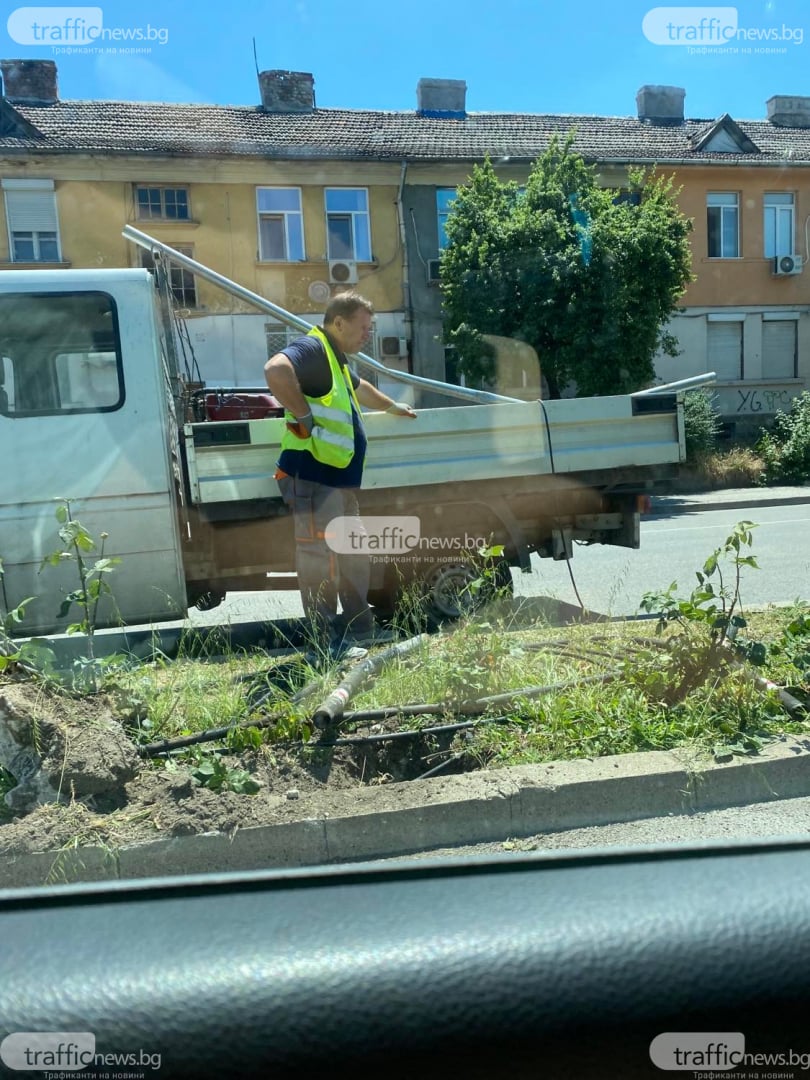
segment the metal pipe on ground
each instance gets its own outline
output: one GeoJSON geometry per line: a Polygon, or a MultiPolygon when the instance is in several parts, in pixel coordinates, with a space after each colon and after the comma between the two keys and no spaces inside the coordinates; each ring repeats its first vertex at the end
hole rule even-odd
{"type": "Polygon", "coordinates": [[[312,714],[311,719],[314,726],[321,729],[337,723],[343,717],[345,706],[350,699],[367,681],[375,676],[389,660],[406,656],[428,641],[430,636],[421,634],[404,641],[397,643],[379,653],[369,657],[351,669],[340,684],[319,704],[312,714]]]}
{"type": "Polygon", "coordinates": [[[376,722],[397,716],[410,717],[424,715],[436,715],[476,716],[484,713],[491,705],[512,704],[517,701],[543,696],[550,693],[559,692],[592,683],[606,683],[622,677],[618,671],[594,676],[542,686],[525,687],[502,694],[487,697],[453,706],[443,703],[420,703],[346,712],[341,719],[345,723],[359,723],[376,722]]]}
{"type": "MultiPolygon", "coordinates": [[[[415,704],[335,714],[343,722],[374,722],[396,716],[440,715],[466,717],[480,717],[492,704],[507,704],[569,689],[586,684],[607,683],[622,677],[618,671],[545,686],[528,687],[462,704],[455,707],[440,703],[415,704]]],[[[137,751],[141,757],[151,757],[181,749],[200,743],[226,738],[230,732],[241,729],[265,727],[279,719],[280,715],[271,715],[241,724],[212,729],[189,736],[140,746],[137,751]]],[[[318,746],[361,745],[415,738],[421,735],[464,729],[483,723],[509,723],[511,718],[507,716],[463,721],[455,724],[362,736],[350,737],[335,741],[319,741],[318,746]]],[[[291,748],[306,745],[300,741],[292,741],[277,744],[291,748]]],[[[366,665],[367,661],[353,670],[353,674],[366,665]]],[[[334,702],[337,706],[342,700],[342,695],[334,702]]],[[[389,654],[394,650],[385,650],[389,654]]]]}
{"type": "Polygon", "coordinates": [[[810,713],[810,709],[782,687],[752,670],[735,652],[731,642],[725,641],[725,649],[734,668],[740,671],[759,689],[764,692],[775,691],[782,705],[791,717],[795,719],[806,719],[810,713]]]}

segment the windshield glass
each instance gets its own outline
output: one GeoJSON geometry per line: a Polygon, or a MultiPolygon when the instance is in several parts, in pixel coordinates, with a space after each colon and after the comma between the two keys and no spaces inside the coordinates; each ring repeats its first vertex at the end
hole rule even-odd
{"type": "Polygon", "coordinates": [[[397,6],[305,0],[260,12],[253,4],[146,4],[14,9],[4,27],[0,145],[0,461],[0,887],[316,865],[450,852],[507,852],[792,832],[802,818],[773,793],[795,795],[789,761],[805,748],[810,687],[810,317],[806,301],[810,98],[791,93],[805,84],[807,8],[800,2],[715,8],[582,4],[575,10],[539,2],[397,6]]]}

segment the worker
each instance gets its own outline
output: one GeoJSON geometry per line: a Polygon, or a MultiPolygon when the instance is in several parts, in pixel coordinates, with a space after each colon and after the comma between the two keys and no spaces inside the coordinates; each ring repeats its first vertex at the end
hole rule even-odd
{"type": "Polygon", "coordinates": [[[349,368],[346,357],[361,350],[371,331],[373,305],[354,291],[336,294],[327,305],[322,324],[269,358],[264,369],[269,390],[285,408],[286,424],[275,476],[285,503],[294,514],[297,574],[305,614],[311,623],[317,644],[335,655],[373,642],[392,639],[375,625],[368,599],[370,560],[368,554],[339,554],[327,544],[327,525],[336,518],[350,518],[354,532],[366,535],[360,516],[356,492],[361,485],[367,443],[360,406],[415,420],[417,414],[410,405],[392,400],[349,368]],[[339,598],[343,614],[336,614],[339,598]]]}

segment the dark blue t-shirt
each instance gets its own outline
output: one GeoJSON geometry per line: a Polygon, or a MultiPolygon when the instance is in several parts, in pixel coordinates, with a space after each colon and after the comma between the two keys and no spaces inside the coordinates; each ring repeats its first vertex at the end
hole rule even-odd
{"type": "MultiPolygon", "coordinates": [[[[352,399],[352,411],[355,443],[354,456],[347,467],[339,468],[318,462],[307,450],[283,449],[276,465],[288,475],[334,487],[359,488],[361,484],[367,441],[362,422],[352,399]]],[[[308,335],[295,340],[281,351],[292,363],[302,391],[307,397],[321,397],[328,393],[332,385],[332,375],[327,356],[321,343],[316,337],[308,335]]],[[[341,369],[346,362],[344,355],[332,346],[341,369]]],[[[350,369],[352,384],[356,391],[360,380],[356,373],[350,369]]]]}

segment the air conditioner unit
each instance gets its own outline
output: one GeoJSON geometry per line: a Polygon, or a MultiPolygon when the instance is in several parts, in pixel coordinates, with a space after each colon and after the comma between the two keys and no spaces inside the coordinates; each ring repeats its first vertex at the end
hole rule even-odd
{"type": "Polygon", "coordinates": [[[801,273],[803,268],[803,260],[801,256],[797,255],[783,255],[774,257],[773,264],[773,273],[776,275],[792,275],[801,273]]]}
{"type": "Polygon", "coordinates": [[[429,285],[434,284],[438,284],[440,281],[440,259],[430,259],[427,263],[427,282],[429,285]]]}
{"type": "Polygon", "coordinates": [[[329,260],[329,279],[332,284],[348,285],[358,283],[357,263],[354,261],[340,260],[329,260]]]}
{"type": "Polygon", "coordinates": [[[407,339],[403,337],[380,335],[378,353],[379,357],[383,360],[387,358],[407,356],[407,339]]]}

